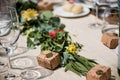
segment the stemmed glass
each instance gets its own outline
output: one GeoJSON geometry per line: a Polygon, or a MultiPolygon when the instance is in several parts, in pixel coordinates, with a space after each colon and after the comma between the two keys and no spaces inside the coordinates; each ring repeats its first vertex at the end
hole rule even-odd
{"type": "Polygon", "coordinates": [[[89,27],[92,28],[96,28],[100,26],[100,23],[98,21],[98,8],[97,4],[98,0],[85,0],[85,3],[88,3],[91,7],[90,8],[92,9],[92,13],[95,13],[95,22],[94,23],[90,23],[89,27]]]}
{"type": "Polygon", "coordinates": [[[90,26],[88,27],[93,28],[93,29],[102,28],[103,27],[103,23],[99,21],[98,20],[99,17],[103,18],[104,16],[103,16],[104,12],[106,9],[110,8],[109,4],[108,3],[106,3],[106,1],[104,0],[103,2],[101,2],[102,0],[88,0],[91,1],[92,4],[93,6],[92,10],[93,10],[93,12],[95,12],[95,22],[90,24],[90,26]],[[95,11],[94,11],[95,10],[95,11]],[[99,15],[100,14],[100,15],[99,15]]]}
{"type": "MultiPolygon", "coordinates": [[[[10,55],[14,53],[13,46],[17,41],[21,33],[19,27],[19,23],[17,17],[17,16],[15,8],[7,6],[4,6],[1,11],[0,14],[0,43],[5,50],[6,50],[6,54],[3,56],[6,56],[8,59],[8,74],[6,75],[5,76],[6,79],[11,79],[15,78],[15,76],[16,74],[11,73],[10,69],[11,71],[10,59],[10,55]]],[[[1,64],[0,66],[4,65],[2,64],[5,64],[1,62],[2,65],[1,64]]]]}
{"type": "Polygon", "coordinates": [[[11,13],[12,14],[11,17],[13,25],[15,30],[18,31],[17,37],[15,38],[15,42],[14,40],[12,44],[11,45],[13,46],[11,46],[13,50],[13,54],[10,56],[13,56],[24,53],[28,50],[26,47],[21,47],[16,45],[18,44],[16,43],[21,33],[21,25],[20,27],[19,22],[16,10],[15,8],[11,7],[12,8],[11,13]]]}
{"type": "MultiPolygon", "coordinates": [[[[19,36],[18,37],[17,36],[13,42],[12,44],[11,42],[11,48],[12,54],[8,53],[11,55],[9,56],[13,56],[24,53],[28,50],[26,47],[21,47],[17,46],[17,43],[16,43],[21,33],[21,29],[19,25],[19,22],[16,10],[15,8],[8,6],[10,7],[6,6],[3,6],[2,10],[0,12],[1,12],[0,17],[1,18],[0,22],[0,26],[5,26],[7,24],[6,20],[11,19],[12,23],[9,22],[8,25],[11,24],[15,27],[14,28],[18,31],[18,34],[15,34],[19,36]],[[5,16],[8,16],[9,13],[9,18],[5,16]],[[14,55],[13,53],[14,51],[14,55]],[[3,19],[5,20],[2,20],[3,19]]],[[[1,28],[0,31],[1,32],[0,35],[2,35],[6,32],[9,31],[10,27],[5,27],[7,28],[1,28]]]]}
{"type": "Polygon", "coordinates": [[[102,30],[103,34],[104,32],[109,33],[113,33],[117,35],[119,35],[119,28],[120,14],[119,16],[120,12],[119,14],[120,10],[120,9],[114,8],[109,8],[111,9],[107,9],[104,14],[104,23],[105,21],[104,28],[102,30]],[[109,13],[108,14],[108,12],[109,12],[109,13]]]}
{"type": "MultiPolygon", "coordinates": [[[[10,58],[9,54],[11,54],[13,52],[11,48],[11,43],[13,43],[16,32],[15,34],[14,30],[10,29],[11,27],[12,29],[12,25],[13,27],[11,20],[9,25],[6,26],[9,28],[9,31],[5,34],[1,36],[0,37],[0,42],[3,47],[4,49],[5,47],[6,53],[4,56],[6,56],[8,60],[7,66],[8,64],[8,71],[7,69],[8,73],[8,74],[5,75],[5,78],[8,79],[12,79],[15,75],[16,74],[12,74],[10,70],[11,70],[10,62],[10,58]]],[[[3,27],[2,29],[3,29],[7,27],[3,27]]],[[[3,62],[3,64],[4,64],[4,63],[3,62]]]]}

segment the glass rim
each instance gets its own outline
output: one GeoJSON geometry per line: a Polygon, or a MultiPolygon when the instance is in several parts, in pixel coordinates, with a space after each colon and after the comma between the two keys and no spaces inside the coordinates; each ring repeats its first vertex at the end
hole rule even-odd
{"type": "Polygon", "coordinates": [[[8,6],[4,6],[4,7],[0,9],[0,13],[5,12],[12,10],[16,10],[16,8],[14,7],[8,6]],[[6,11],[6,9],[7,9],[7,10],[6,11]]]}
{"type": "MultiPolygon", "coordinates": [[[[17,13],[16,8],[9,6],[4,6],[4,7],[3,11],[0,11],[0,14],[5,14],[13,12],[15,12],[15,15],[17,15],[17,13]],[[4,9],[8,9],[9,10],[4,10],[4,9]]],[[[1,26],[0,29],[4,29],[9,27],[8,26],[1,26]]],[[[12,21],[10,19],[8,25],[11,24],[12,21]]],[[[12,16],[14,16],[13,14],[12,16]]],[[[2,20],[1,21],[2,23],[2,20]]]]}

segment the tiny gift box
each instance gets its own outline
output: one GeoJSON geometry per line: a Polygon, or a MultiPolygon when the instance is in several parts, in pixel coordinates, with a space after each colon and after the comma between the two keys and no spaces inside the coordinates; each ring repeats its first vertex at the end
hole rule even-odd
{"type": "Polygon", "coordinates": [[[118,43],[119,37],[117,36],[113,33],[103,33],[102,38],[102,40],[101,40],[104,45],[111,49],[115,49],[117,47],[118,43]]]}
{"type": "Polygon", "coordinates": [[[37,5],[38,9],[43,10],[53,10],[53,4],[50,2],[40,1],[40,3],[39,1],[37,5]]]}
{"type": "Polygon", "coordinates": [[[112,68],[101,65],[97,65],[91,69],[87,74],[86,76],[86,80],[109,80],[111,76],[111,69],[112,68]]]}
{"type": "Polygon", "coordinates": [[[60,63],[61,61],[60,58],[61,60],[59,53],[54,52],[50,51],[45,50],[47,51],[42,51],[37,57],[38,63],[39,65],[49,69],[53,69],[51,70],[55,69],[60,63]]]}

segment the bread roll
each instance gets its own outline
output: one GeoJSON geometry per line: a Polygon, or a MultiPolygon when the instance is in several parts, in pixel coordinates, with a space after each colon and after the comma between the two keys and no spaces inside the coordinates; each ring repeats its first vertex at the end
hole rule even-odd
{"type": "Polygon", "coordinates": [[[75,5],[72,9],[72,13],[77,14],[79,14],[83,12],[83,6],[81,5],[75,5]]]}
{"type": "Polygon", "coordinates": [[[69,3],[63,5],[63,10],[69,12],[71,12],[73,7],[74,7],[74,5],[69,3]]]}

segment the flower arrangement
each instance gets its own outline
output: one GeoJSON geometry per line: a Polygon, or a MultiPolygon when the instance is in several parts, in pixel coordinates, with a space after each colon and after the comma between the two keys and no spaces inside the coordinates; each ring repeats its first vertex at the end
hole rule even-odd
{"type": "Polygon", "coordinates": [[[46,50],[48,50],[56,52],[60,54],[61,58],[61,62],[60,66],[61,66],[65,67],[65,71],[67,71],[69,70],[79,75],[85,75],[85,73],[89,71],[96,63],[94,60],[86,58],[77,54],[81,49],[83,45],[80,44],[76,42],[73,42],[68,32],[64,30],[65,26],[62,22],[61,24],[60,18],[53,15],[54,14],[50,11],[47,11],[41,12],[41,10],[37,9],[37,1],[35,0],[20,0],[15,4],[17,4],[16,8],[17,8],[18,13],[21,25],[23,25],[24,26],[22,30],[22,31],[27,37],[27,47],[30,48],[34,49],[38,46],[40,46],[41,51],[46,50]]]}

